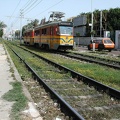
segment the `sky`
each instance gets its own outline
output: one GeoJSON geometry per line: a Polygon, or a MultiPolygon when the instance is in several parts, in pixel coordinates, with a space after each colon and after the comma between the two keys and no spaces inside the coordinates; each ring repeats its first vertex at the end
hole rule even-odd
{"type": "Polygon", "coordinates": [[[79,15],[79,14],[84,12],[85,13],[93,11],[97,9],[98,10],[104,10],[104,9],[108,10],[111,8],[113,8],[120,7],[120,0],[0,0],[0,21],[2,21],[6,24],[8,29],[20,29],[20,26],[26,25],[28,23],[32,20],[38,19],[39,21],[44,18],[48,19],[52,11],[57,11],[64,12],[65,14],[64,20],[69,19],[67,18],[73,17],[79,15]],[[21,11],[23,15],[22,23],[21,24],[20,20],[21,22],[20,17],[21,11]]]}

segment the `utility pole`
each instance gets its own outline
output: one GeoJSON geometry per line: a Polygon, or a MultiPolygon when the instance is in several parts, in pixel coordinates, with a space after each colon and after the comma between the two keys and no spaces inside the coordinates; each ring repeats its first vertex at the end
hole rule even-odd
{"type": "Polygon", "coordinates": [[[13,24],[11,24],[11,40],[13,40],[13,24]]]}
{"type": "Polygon", "coordinates": [[[102,10],[100,13],[100,38],[102,35],[102,10]]]}
{"type": "Polygon", "coordinates": [[[22,44],[22,18],[24,17],[23,13],[23,9],[20,9],[20,44],[22,44]]]}
{"type": "MultiPolygon", "coordinates": [[[[91,33],[93,32],[93,15],[92,4],[92,0],[91,1],[91,33]]],[[[93,41],[93,34],[91,34],[91,41],[92,39],[93,41]]]]}
{"type": "Polygon", "coordinates": [[[93,51],[95,51],[95,43],[93,43],[93,34],[94,36],[93,29],[93,15],[92,4],[92,0],[91,1],[91,39],[93,46],[93,51]]]}

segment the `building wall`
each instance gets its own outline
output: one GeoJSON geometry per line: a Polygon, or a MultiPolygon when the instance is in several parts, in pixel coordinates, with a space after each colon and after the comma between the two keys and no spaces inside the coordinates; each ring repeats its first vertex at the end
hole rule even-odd
{"type": "Polygon", "coordinates": [[[80,36],[86,36],[86,30],[87,18],[84,14],[83,16],[79,16],[73,19],[74,31],[74,36],[77,36],[77,32],[78,34],[79,32],[80,36]]]}
{"type": "Polygon", "coordinates": [[[91,37],[74,37],[74,41],[76,45],[85,45],[86,46],[90,43],[91,37]]]}
{"type": "Polygon", "coordinates": [[[76,36],[76,33],[80,33],[80,36],[85,36],[86,34],[86,26],[80,26],[82,27],[78,27],[74,28],[74,36],[76,36]]]}
{"type": "Polygon", "coordinates": [[[115,33],[115,49],[120,49],[120,30],[116,30],[115,33]]]}
{"type": "Polygon", "coordinates": [[[73,22],[75,27],[80,26],[86,25],[87,21],[87,18],[84,14],[83,16],[79,16],[73,19],[73,22]]]}

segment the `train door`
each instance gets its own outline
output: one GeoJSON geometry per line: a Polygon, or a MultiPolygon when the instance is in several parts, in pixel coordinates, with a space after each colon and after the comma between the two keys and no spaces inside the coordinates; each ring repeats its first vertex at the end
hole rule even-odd
{"type": "Polygon", "coordinates": [[[54,27],[52,25],[50,28],[50,49],[53,49],[54,47],[54,27]]]}
{"type": "Polygon", "coordinates": [[[30,33],[30,45],[34,45],[34,31],[33,29],[30,33]]]}

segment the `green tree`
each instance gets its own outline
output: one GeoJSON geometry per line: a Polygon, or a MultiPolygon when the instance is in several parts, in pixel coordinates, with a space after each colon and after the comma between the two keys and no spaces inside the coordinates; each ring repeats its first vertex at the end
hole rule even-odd
{"type": "Polygon", "coordinates": [[[36,19],[32,21],[26,25],[25,24],[22,28],[22,36],[24,32],[26,30],[28,30],[38,26],[39,25],[39,21],[40,20],[36,19]]]}
{"type": "Polygon", "coordinates": [[[4,28],[8,26],[5,24],[3,23],[5,22],[0,21],[0,28],[4,28]]]}
{"type": "Polygon", "coordinates": [[[34,27],[37,27],[39,22],[38,18],[37,20],[36,18],[32,23],[34,27]]]}
{"type": "Polygon", "coordinates": [[[20,30],[16,30],[15,33],[15,37],[18,39],[20,36],[20,30]]]}
{"type": "Polygon", "coordinates": [[[0,37],[2,37],[3,33],[3,29],[0,29],[0,37]]]}
{"type": "Polygon", "coordinates": [[[119,30],[120,28],[120,8],[111,9],[113,8],[111,8],[108,12],[108,17],[107,15],[108,21],[108,28],[111,30],[119,30]]]}
{"type": "Polygon", "coordinates": [[[7,27],[6,23],[5,25],[4,22],[0,21],[0,37],[2,37],[3,33],[3,28],[7,27]]]}
{"type": "MultiPolygon", "coordinates": [[[[108,10],[104,9],[106,10],[102,10],[102,35],[103,33],[103,31],[106,30],[111,31],[120,30],[120,8],[112,8],[108,10]]],[[[100,13],[101,11],[100,10],[96,10],[94,11],[93,12],[94,15],[93,20],[93,30],[95,30],[95,34],[93,35],[98,36],[100,35],[100,13]]],[[[86,36],[90,36],[91,34],[91,26],[90,28],[89,23],[91,23],[91,14],[93,13],[89,12],[87,13],[82,13],[79,15],[77,16],[86,15],[87,17],[86,32],[86,36]]]]}

